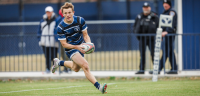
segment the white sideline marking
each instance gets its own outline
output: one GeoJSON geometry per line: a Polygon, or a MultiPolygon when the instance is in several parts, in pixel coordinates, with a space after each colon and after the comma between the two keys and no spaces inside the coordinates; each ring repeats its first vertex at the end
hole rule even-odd
{"type": "Polygon", "coordinates": [[[112,85],[117,83],[109,83],[106,85],[112,85]]]}
{"type": "MultiPolygon", "coordinates": [[[[82,86],[70,86],[68,87],[63,87],[53,88],[39,89],[34,89],[26,90],[14,91],[4,92],[0,92],[1,93],[10,93],[21,92],[32,91],[39,90],[43,90],[54,89],[58,89],[67,88],[80,87],[84,87],[82,86]]],[[[112,85],[116,83],[114,83],[109,83],[106,85],[112,85]]],[[[83,85],[86,86],[88,85],[83,85]]]]}
{"type": "Polygon", "coordinates": [[[1,93],[8,93],[21,92],[29,91],[38,90],[45,90],[43,89],[33,89],[29,90],[24,90],[16,91],[4,92],[0,92],[1,93]]]}

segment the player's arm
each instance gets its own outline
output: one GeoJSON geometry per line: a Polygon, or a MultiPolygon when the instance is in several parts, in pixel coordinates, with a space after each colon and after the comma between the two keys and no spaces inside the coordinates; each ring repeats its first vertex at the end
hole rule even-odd
{"type": "Polygon", "coordinates": [[[87,29],[83,31],[82,30],[84,41],[87,43],[91,43],[91,40],[88,34],[87,29]]]}
{"type": "Polygon", "coordinates": [[[74,45],[67,43],[67,40],[65,35],[61,29],[62,28],[58,26],[57,29],[58,39],[63,47],[69,49],[76,49],[82,52],[83,53],[85,52],[81,49],[85,48],[80,45],[74,45]]]}
{"type": "Polygon", "coordinates": [[[88,34],[87,29],[88,28],[86,23],[85,22],[84,18],[81,17],[81,20],[82,30],[81,30],[83,35],[84,41],[87,43],[91,43],[91,40],[88,34]]]}
{"type": "Polygon", "coordinates": [[[85,48],[80,45],[74,45],[67,43],[66,39],[64,40],[60,40],[61,44],[64,48],[71,49],[76,49],[80,51],[82,52],[80,53],[86,53],[81,49],[85,48]]]}
{"type": "Polygon", "coordinates": [[[70,49],[78,49],[79,45],[74,45],[67,43],[66,39],[64,40],[60,40],[61,45],[65,48],[70,49]]]}
{"type": "Polygon", "coordinates": [[[60,40],[61,45],[65,48],[70,49],[76,49],[76,45],[74,45],[67,43],[66,39],[64,40],[60,40]]]}

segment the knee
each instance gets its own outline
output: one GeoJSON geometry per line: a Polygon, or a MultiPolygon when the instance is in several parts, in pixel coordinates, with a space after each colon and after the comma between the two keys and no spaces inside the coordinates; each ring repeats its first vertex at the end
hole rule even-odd
{"type": "Polygon", "coordinates": [[[89,71],[89,67],[88,63],[84,63],[82,66],[82,69],[87,71],[88,69],[89,71]]]}
{"type": "Polygon", "coordinates": [[[76,72],[79,72],[80,68],[76,67],[72,67],[72,70],[76,72]]]}
{"type": "Polygon", "coordinates": [[[75,68],[77,69],[74,69],[75,72],[79,72],[80,68],[75,68]]]}

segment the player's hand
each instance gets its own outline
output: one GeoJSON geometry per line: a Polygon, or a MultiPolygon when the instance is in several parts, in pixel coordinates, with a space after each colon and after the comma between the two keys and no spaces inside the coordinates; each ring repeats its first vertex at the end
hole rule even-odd
{"type": "Polygon", "coordinates": [[[78,50],[82,53],[85,54],[85,51],[83,49],[85,48],[81,45],[77,45],[76,48],[78,50]]]}
{"type": "Polygon", "coordinates": [[[162,37],[164,37],[169,33],[165,31],[163,32],[162,33],[162,37]]]}

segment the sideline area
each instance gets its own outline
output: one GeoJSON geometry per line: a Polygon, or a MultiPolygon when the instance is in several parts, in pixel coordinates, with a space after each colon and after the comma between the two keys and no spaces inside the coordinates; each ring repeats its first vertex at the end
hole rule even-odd
{"type": "MultiPolygon", "coordinates": [[[[67,73],[63,73],[59,74],[58,72],[55,72],[55,74],[52,73],[48,74],[41,72],[0,72],[0,78],[1,80],[14,79],[50,79],[60,79],[64,78],[66,79],[85,78],[84,72],[82,71],[81,71],[77,73],[75,72],[67,73]]],[[[102,78],[114,76],[115,77],[135,77],[148,78],[152,78],[152,75],[147,71],[146,70],[144,75],[135,75],[136,71],[91,71],[92,74],[96,77],[102,78]]],[[[177,73],[179,74],[173,75],[164,74],[163,70],[160,75],[158,75],[159,78],[166,77],[191,77],[200,76],[200,71],[184,71],[177,73]]]]}

